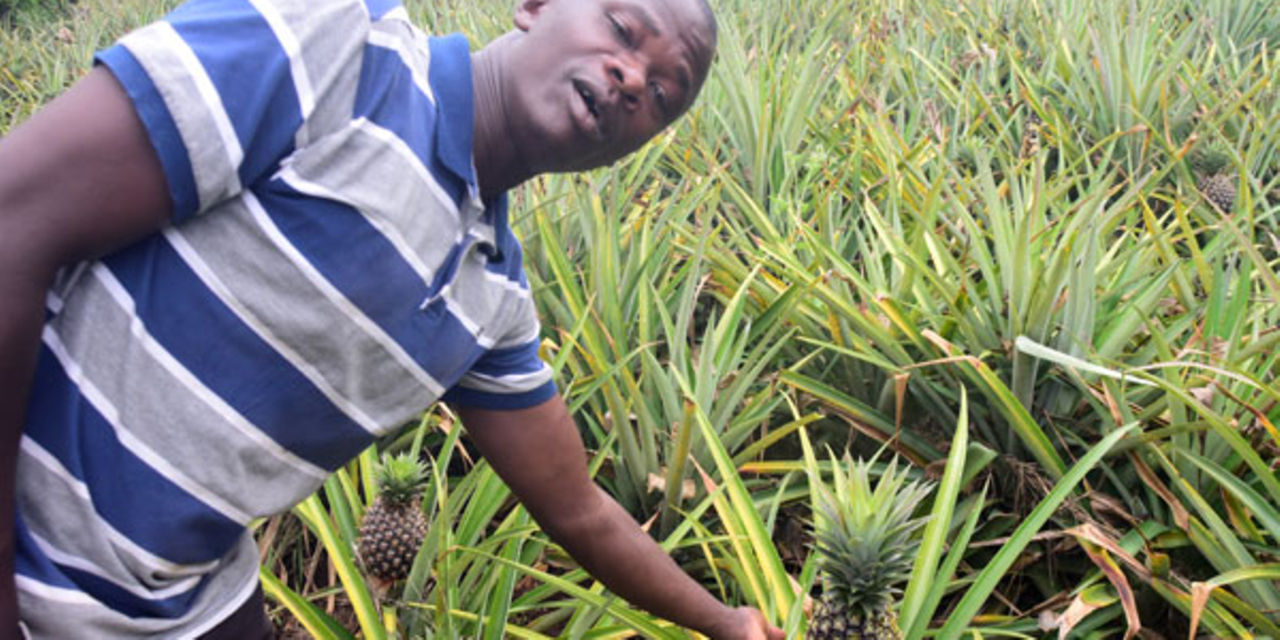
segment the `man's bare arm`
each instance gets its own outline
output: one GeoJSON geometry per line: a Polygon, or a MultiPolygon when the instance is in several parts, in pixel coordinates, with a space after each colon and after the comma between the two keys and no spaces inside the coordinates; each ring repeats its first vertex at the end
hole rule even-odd
{"type": "Polygon", "coordinates": [[[172,209],[161,166],[127,95],[109,71],[97,67],[68,91],[0,141],[0,638],[18,637],[13,559],[14,469],[43,324],[46,292],[59,267],[110,252],[162,227],[172,209]]]}
{"type": "Polygon", "coordinates": [[[536,407],[515,411],[497,411],[458,407],[465,426],[484,456],[549,535],[565,548],[580,564],[615,593],[650,612],[718,639],[782,640],[782,631],[768,627],[760,613],[750,608],[732,609],[722,604],[684,573],[617,503],[596,487],[587,474],[585,449],[562,400],[558,396],[536,407]]]}

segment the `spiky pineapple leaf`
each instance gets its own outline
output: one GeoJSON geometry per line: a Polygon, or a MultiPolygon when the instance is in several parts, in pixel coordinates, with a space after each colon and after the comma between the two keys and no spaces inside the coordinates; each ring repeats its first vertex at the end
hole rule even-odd
{"type": "Polygon", "coordinates": [[[845,608],[859,610],[868,615],[890,607],[909,575],[920,542],[915,534],[928,518],[914,516],[919,505],[932,490],[932,482],[909,481],[907,470],[899,467],[896,459],[890,462],[873,485],[871,478],[872,461],[853,461],[847,454],[842,462],[831,453],[833,480],[831,486],[821,485],[816,489],[817,503],[815,510],[815,548],[819,556],[819,569],[823,578],[824,595],[845,608]]]}
{"type": "Polygon", "coordinates": [[[426,466],[414,454],[406,452],[396,455],[385,455],[375,471],[375,477],[381,494],[389,502],[395,504],[404,504],[414,499],[426,481],[427,473],[426,466]]]}

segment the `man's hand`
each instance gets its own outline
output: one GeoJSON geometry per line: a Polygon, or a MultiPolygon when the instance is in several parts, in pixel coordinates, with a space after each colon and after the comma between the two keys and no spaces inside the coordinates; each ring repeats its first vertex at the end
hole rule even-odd
{"type": "Polygon", "coordinates": [[[524,410],[502,411],[457,407],[464,423],[481,452],[546,532],[594,576],[617,595],[654,614],[703,633],[716,640],[782,640],[783,632],[768,625],[761,613],[751,608],[732,609],[722,604],[681,570],[664,550],[656,544],[618,504],[590,481],[583,444],[562,400],[558,396],[540,405],[524,410]]]}
{"type": "Polygon", "coordinates": [[[754,608],[748,607],[738,607],[732,611],[732,623],[724,632],[711,636],[716,640],[785,640],[785,634],[783,630],[769,624],[761,612],[754,608]]]}

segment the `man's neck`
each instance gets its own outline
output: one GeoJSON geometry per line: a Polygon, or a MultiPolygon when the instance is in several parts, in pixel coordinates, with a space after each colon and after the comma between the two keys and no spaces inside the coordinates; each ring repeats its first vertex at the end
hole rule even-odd
{"type": "Polygon", "coordinates": [[[509,54],[511,34],[506,34],[472,55],[472,68],[474,92],[474,108],[473,143],[478,185],[483,199],[488,202],[534,175],[514,143],[507,110],[507,102],[502,81],[505,56],[509,54]]]}

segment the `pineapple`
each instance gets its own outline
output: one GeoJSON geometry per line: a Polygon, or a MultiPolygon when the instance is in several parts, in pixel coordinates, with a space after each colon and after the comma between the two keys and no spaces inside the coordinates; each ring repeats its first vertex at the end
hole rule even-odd
{"type": "Polygon", "coordinates": [[[1196,185],[1207,199],[1219,209],[1225,212],[1231,211],[1236,195],[1236,182],[1233,177],[1220,173],[1214,173],[1201,176],[1196,185]]]}
{"type": "Polygon", "coordinates": [[[1224,148],[1218,145],[1211,145],[1193,154],[1191,160],[1197,179],[1197,188],[1212,205],[1221,211],[1228,212],[1232,210],[1236,196],[1237,177],[1231,172],[1230,157],[1224,148]]]}
{"type": "Polygon", "coordinates": [[[1022,159],[1028,159],[1032,158],[1038,154],[1041,148],[1041,136],[1043,121],[1037,112],[1033,111],[1029,111],[1024,123],[1024,128],[1020,144],[1019,157],[1022,159]]]}
{"type": "Polygon", "coordinates": [[[889,465],[873,490],[870,481],[870,462],[845,460],[846,472],[833,456],[834,492],[825,485],[818,485],[818,507],[815,511],[815,537],[823,592],[805,636],[810,640],[842,639],[855,640],[895,640],[903,637],[897,623],[897,597],[911,570],[919,543],[917,531],[926,519],[913,517],[918,505],[932,489],[932,484],[917,481],[909,482],[895,461],[889,465]]]}
{"type": "Polygon", "coordinates": [[[377,466],[375,473],[380,492],[376,500],[366,511],[359,529],[358,552],[369,574],[387,584],[406,577],[426,533],[427,523],[420,506],[420,492],[426,477],[426,468],[413,454],[402,454],[394,457],[384,457],[382,464],[377,466]]]}

